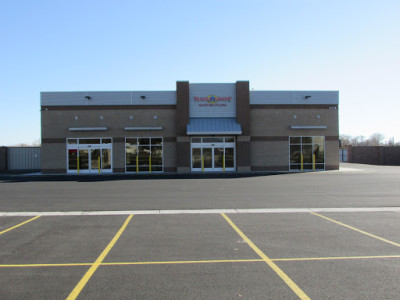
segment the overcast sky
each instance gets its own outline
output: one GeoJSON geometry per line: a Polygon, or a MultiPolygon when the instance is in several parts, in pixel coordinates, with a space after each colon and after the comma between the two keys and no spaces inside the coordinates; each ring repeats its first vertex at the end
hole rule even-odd
{"type": "Polygon", "coordinates": [[[387,138],[394,136],[396,142],[400,142],[400,98],[398,93],[400,65],[400,1],[382,1],[267,0],[137,1],[67,0],[69,1],[43,0],[38,1],[2,0],[0,12],[0,98],[2,105],[0,112],[0,145],[31,143],[40,138],[40,91],[147,90],[174,90],[178,79],[193,82],[234,82],[238,80],[249,80],[251,89],[260,90],[339,90],[340,134],[361,135],[368,136],[375,132],[383,133],[387,138]]]}

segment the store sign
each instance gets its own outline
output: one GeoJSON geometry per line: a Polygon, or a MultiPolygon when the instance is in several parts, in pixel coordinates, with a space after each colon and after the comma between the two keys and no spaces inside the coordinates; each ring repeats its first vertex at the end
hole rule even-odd
{"type": "Polygon", "coordinates": [[[236,117],[236,88],[235,84],[190,84],[189,99],[189,110],[191,118],[201,117],[202,118],[213,118],[236,117]]]}
{"type": "Polygon", "coordinates": [[[207,106],[210,107],[214,107],[227,106],[230,101],[231,103],[232,97],[230,96],[220,97],[216,95],[208,95],[210,96],[202,97],[193,96],[195,103],[196,103],[201,107],[207,106]]]}

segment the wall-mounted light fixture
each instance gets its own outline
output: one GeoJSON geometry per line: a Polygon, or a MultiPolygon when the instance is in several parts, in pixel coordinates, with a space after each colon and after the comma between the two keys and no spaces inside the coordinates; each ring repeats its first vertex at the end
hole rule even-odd
{"type": "Polygon", "coordinates": [[[312,97],[310,95],[307,95],[306,94],[305,99],[308,99],[312,97]]]}
{"type": "Polygon", "coordinates": [[[146,96],[142,95],[143,96],[140,96],[142,100],[146,99],[146,96]]]}
{"type": "Polygon", "coordinates": [[[85,96],[86,101],[87,100],[91,100],[91,97],[89,96],[85,96]]]}

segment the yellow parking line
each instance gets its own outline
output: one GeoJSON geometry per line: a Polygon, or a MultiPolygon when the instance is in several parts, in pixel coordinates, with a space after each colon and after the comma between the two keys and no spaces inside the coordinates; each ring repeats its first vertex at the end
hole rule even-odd
{"type": "MultiPolygon", "coordinates": [[[[136,265],[153,265],[176,264],[200,264],[223,263],[229,263],[252,262],[262,262],[262,259],[243,259],[239,260],[213,260],[191,261],[169,261],[137,262],[115,262],[103,263],[98,264],[101,266],[113,266],[136,265]]],[[[92,263],[58,263],[60,264],[54,263],[56,264],[0,264],[0,268],[23,268],[46,267],[64,267],[85,266],[92,266],[92,263]]]]}
{"type": "Polygon", "coordinates": [[[350,229],[363,234],[379,240],[390,244],[395,246],[400,247],[400,244],[386,239],[372,234],[343,223],[327,217],[313,212],[312,214],[325,219],[332,222],[350,229]]]}
{"type": "Polygon", "coordinates": [[[297,284],[293,282],[291,278],[285,273],[266,255],[239,229],[228,216],[223,213],[221,215],[242,238],[242,239],[246,241],[247,243],[275,272],[292,290],[300,299],[310,299],[297,285],[297,284]]]}
{"type": "MultiPolygon", "coordinates": [[[[225,263],[235,263],[258,262],[264,262],[264,259],[238,259],[234,260],[211,260],[189,261],[161,261],[139,262],[103,262],[98,265],[103,266],[117,266],[140,265],[155,265],[178,264],[202,264],[225,263]]],[[[373,259],[400,258],[400,255],[382,255],[378,256],[364,256],[322,257],[298,258],[280,258],[270,259],[271,261],[276,262],[308,261],[318,261],[341,260],[373,259]]],[[[92,263],[55,263],[53,264],[0,264],[0,268],[24,268],[47,267],[64,267],[87,266],[92,266],[92,263]]]]}
{"type": "Polygon", "coordinates": [[[288,261],[286,262],[297,261],[325,261],[332,260],[349,260],[364,259],[368,259],[389,258],[400,258],[400,255],[382,255],[380,256],[358,256],[338,257],[325,257],[305,258],[283,258],[271,259],[272,261],[279,262],[283,262],[288,261]]]}
{"type": "Polygon", "coordinates": [[[0,268],[25,268],[44,267],[61,267],[80,266],[90,266],[93,264],[91,263],[61,263],[59,264],[6,264],[0,265],[0,268]]]}
{"type": "Polygon", "coordinates": [[[30,219],[16,225],[12,227],[7,229],[0,232],[0,236],[1,235],[14,229],[19,227],[36,219],[40,217],[41,216],[38,216],[34,217],[30,219]]]}
{"type": "Polygon", "coordinates": [[[115,244],[126,228],[133,216],[134,215],[130,215],[125,221],[124,223],[117,233],[93,264],[91,266],[89,269],[67,298],[67,300],[69,300],[76,299],[86,284],[100,265],[107,255],[111,250],[115,244]]]}
{"type": "Polygon", "coordinates": [[[260,262],[264,260],[260,259],[243,259],[241,260],[212,260],[190,261],[168,261],[140,262],[122,262],[102,263],[101,265],[105,266],[126,265],[153,265],[174,264],[199,264],[224,263],[228,263],[249,262],[260,262]]]}

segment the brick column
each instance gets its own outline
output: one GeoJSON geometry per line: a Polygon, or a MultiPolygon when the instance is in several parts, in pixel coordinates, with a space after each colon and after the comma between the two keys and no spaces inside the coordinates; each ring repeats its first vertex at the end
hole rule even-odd
{"type": "Polygon", "coordinates": [[[178,81],[176,88],[176,125],[177,141],[176,145],[177,153],[177,172],[180,173],[190,172],[190,138],[187,134],[187,126],[189,122],[189,81],[178,81]]]}
{"type": "Polygon", "coordinates": [[[237,122],[241,125],[242,131],[242,135],[237,137],[236,152],[236,159],[237,171],[242,172],[247,172],[251,170],[251,159],[250,136],[250,112],[249,81],[236,81],[236,114],[237,122]]]}

